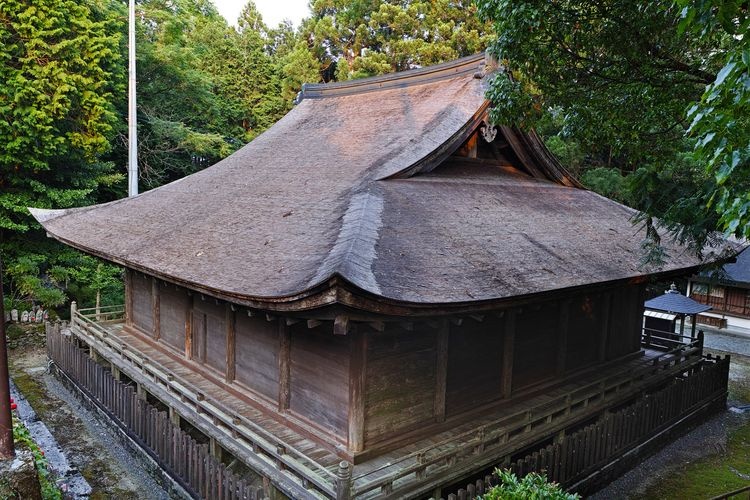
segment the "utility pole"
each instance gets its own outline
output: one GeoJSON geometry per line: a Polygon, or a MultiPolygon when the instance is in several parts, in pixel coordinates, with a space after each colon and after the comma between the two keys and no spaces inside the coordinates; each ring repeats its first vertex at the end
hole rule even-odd
{"type": "Polygon", "coordinates": [[[10,393],[7,348],[7,342],[5,328],[4,299],[2,273],[2,261],[0,258],[0,459],[9,459],[14,457],[13,429],[10,402],[10,393]]]}
{"type": "Polygon", "coordinates": [[[137,152],[137,124],[136,101],[136,63],[135,40],[135,0],[129,0],[129,83],[128,140],[128,196],[130,197],[138,195],[138,175],[137,152]]]}

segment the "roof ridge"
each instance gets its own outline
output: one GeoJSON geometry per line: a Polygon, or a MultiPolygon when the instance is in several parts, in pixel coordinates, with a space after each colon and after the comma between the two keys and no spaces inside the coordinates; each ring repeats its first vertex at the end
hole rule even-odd
{"type": "Polygon", "coordinates": [[[294,102],[298,103],[305,99],[315,99],[336,96],[356,94],[396,87],[400,88],[434,81],[474,72],[484,67],[485,63],[485,52],[476,54],[440,64],[354,80],[337,82],[312,84],[308,83],[303,84],[302,89],[294,102]]]}

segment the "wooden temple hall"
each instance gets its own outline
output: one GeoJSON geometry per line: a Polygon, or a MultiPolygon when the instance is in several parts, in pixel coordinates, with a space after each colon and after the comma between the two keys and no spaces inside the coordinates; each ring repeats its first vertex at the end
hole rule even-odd
{"type": "Polygon", "coordinates": [[[74,309],[70,330],[50,328],[50,356],[63,374],[109,411],[159,458],[182,448],[186,440],[165,445],[139,427],[137,411],[118,399],[125,386],[197,442],[213,462],[170,456],[161,460],[185,488],[199,496],[236,498],[237,486],[225,475],[241,466],[259,477],[265,496],[284,495],[293,498],[437,498],[482,491],[494,466],[513,466],[519,473],[541,469],[565,486],[584,491],[593,472],[615,470],[620,457],[641,451],[644,443],[725,404],[727,360],[703,357],[701,335],[648,345],[642,339],[645,286],[649,280],[693,273],[703,263],[687,249],[666,241],[666,262],[657,270],[640,267],[642,232],[630,222],[635,211],[581,187],[546,149],[537,135],[488,123],[487,80],[496,68],[479,55],[437,66],[351,82],[305,86],[296,108],[257,139],[212,167],[136,197],[79,209],[31,211],[52,238],[126,268],[126,304],[100,311],[74,309]],[[628,415],[639,415],[639,425],[627,424],[628,415]]]}

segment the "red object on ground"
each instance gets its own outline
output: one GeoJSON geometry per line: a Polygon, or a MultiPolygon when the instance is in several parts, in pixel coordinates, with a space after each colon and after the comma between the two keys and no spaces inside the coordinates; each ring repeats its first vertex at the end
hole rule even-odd
{"type": "Polygon", "coordinates": [[[18,406],[14,403],[11,403],[10,408],[11,406],[11,410],[15,410],[17,407],[18,406]]]}

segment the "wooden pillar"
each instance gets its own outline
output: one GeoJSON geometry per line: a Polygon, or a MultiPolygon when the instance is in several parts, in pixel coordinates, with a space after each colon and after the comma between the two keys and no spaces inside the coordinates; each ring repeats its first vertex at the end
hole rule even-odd
{"type": "Polygon", "coordinates": [[[77,302],[75,301],[71,301],[70,307],[70,311],[71,325],[72,326],[76,325],[77,321],[76,317],[77,315],[77,302]]]}
{"type": "Polygon", "coordinates": [[[450,331],[450,325],[449,320],[445,319],[440,322],[440,325],[436,340],[436,379],[434,405],[435,422],[441,422],[445,421],[448,360],[449,339],[450,331]]]}
{"type": "Polygon", "coordinates": [[[114,379],[118,381],[122,380],[121,379],[121,372],[119,368],[113,363],[111,365],[111,373],[114,379]]]}
{"type": "Polygon", "coordinates": [[[132,325],[132,317],[133,295],[132,283],[133,275],[133,271],[127,268],[126,267],[124,276],[125,292],[125,324],[129,326],[132,325]]]}
{"type": "Polygon", "coordinates": [[[146,391],[144,387],[139,383],[137,383],[136,388],[136,394],[138,398],[144,401],[148,400],[147,399],[146,391]]]}
{"type": "Polygon", "coordinates": [[[634,342],[633,351],[637,351],[640,350],[641,338],[643,333],[644,321],[644,316],[645,305],[644,305],[647,295],[646,284],[639,284],[637,287],[637,292],[633,295],[637,296],[635,306],[634,320],[638,328],[634,328],[635,331],[629,331],[628,334],[634,336],[634,342]]]}
{"type": "Polygon", "coordinates": [[[235,314],[230,304],[226,304],[226,359],[226,382],[232,382],[235,378],[235,314]]]}
{"type": "Polygon", "coordinates": [[[557,375],[562,375],[565,371],[566,366],[567,348],[569,324],[570,299],[561,301],[560,306],[558,323],[559,327],[558,334],[558,346],[556,371],[557,375]]]}
{"type": "Polygon", "coordinates": [[[358,452],[364,450],[365,406],[365,396],[366,384],[368,331],[361,327],[355,327],[350,334],[349,393],[348,436],[348,447],[350,451],[358,452]]]}
{"type": "Polygon", "coordinates": [[[697,314],[693,314],[692,316],[691,314],[691,340],[695,340],[696,338],[696,330],[697,318],[697,314]]]}
{"type": "Polygon", "coordinates": [[[516,309],[509,309],[505,315],[505,327],[503,349],[501,390],[504,398],[510,398],[512,393],[512,379],[515,335],[516,327],[516,317],[517,313],[516,309]]]}
{"type": "Polygon", "coordinates": [[[156,341],[160,338],[160,289],[159,282],[156,278],[152,278],[152,304],[153,326],[153,337],[156,341]]]}
{"type": "Polygon", "coordinates": [[[185,347],[184,345],[185,357],[187,359],[192,359],[193,355],[192,349],[193,343],[193,315],[194,297],[191,295],[189,298],[189,302],[185,317],[185,347]]]}
{"type": "Polygon", "coordinates": [[[601,299],[602,303],[601,312],[602,316],[601,321],[601,329],[598,356],[599,361],[606,361],[606,356],[607,346],[609,338],[610,322],[610,314],[612,297],[611,293],[607,292],[602,295],[601,299]]]}
{"type": "Polygon", "coordinates": [[[280,411],[285,411],[289,408],[290,400],[290,375],[291,363],[290,359],[291,353],[291,338],[290,331],[283,319],[277,318],[279,337],[279,388],[278,403],[280,411]]]}
{"type": "Polygon", "coordinates": [[[209,441],[209,451],[210,455],[220,461],[222,460],[223,450],[215,438],[211,437],[209,441]]]}
{"type": "Polygon", "coordinates": [[[178,412],[172,407],[170,405],[169,410],[169,419],[172,424],[179,429],[180,425],[180,416],[178,412]]]}

